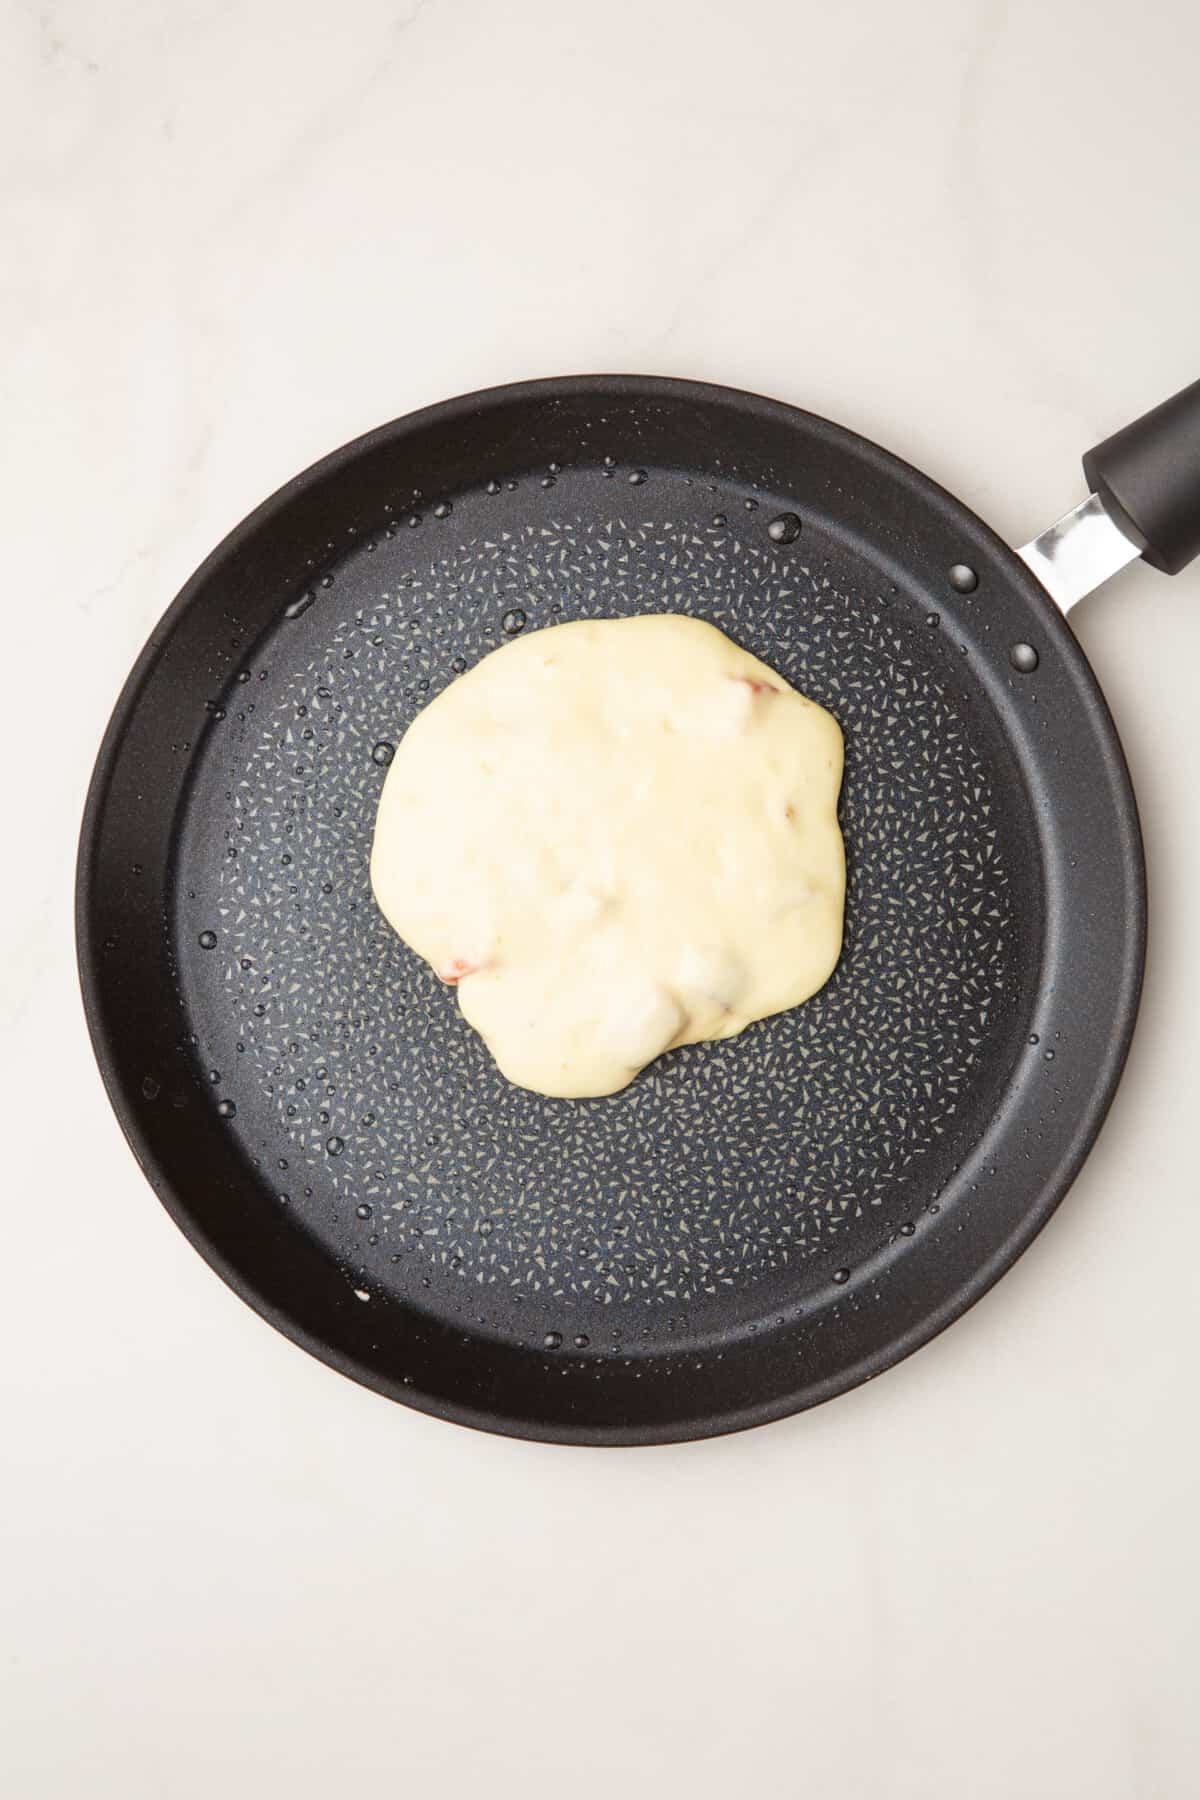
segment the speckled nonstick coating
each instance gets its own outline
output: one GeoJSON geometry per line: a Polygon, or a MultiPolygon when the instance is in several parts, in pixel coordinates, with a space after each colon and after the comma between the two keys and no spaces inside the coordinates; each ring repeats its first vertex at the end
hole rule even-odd
{"type": "MultiPolygon", "coordinates": [[[[1134,804],[1114,728],[1075,639],[1023,566],[973,515],[911,469],[841,428],[753,395],[653,378],[599,377],[527,384],[446,403],[357,440],[291,483],[230,535],[177,599],[129,680],[102,749],[84,822],[79,881],[80,958],[89,1023],[114,1106],[146,1172],[184,1230],[225,1278],[271,1321],[334,1366],[412,1405],[498,1431],[593,1444],[658,1441],[735,1429],[809,1405],[876,1373],[939,1330],[991,1284],[1046,1219],[1088,1151],[1118,1079],[1135,1013],[1144,949],[1143,867],[1134,804]],[[507,1084],[443,987],[382,921],[367,882],[373,819],[390,749],[425,703],[512,631],[551,630],[565,619],[670,610],[707,618],[834,713],[846,737],[842,816],[849,866],[845,953],[818,997],[729,1041],[670,1053],[611,1099],[552,1101],[507,1084]],[[1009,652],[1032,644],[1038,666],[1018,673],[1009,652]]],[[[509,779],[536,792],[539,770],[514,766],[509,779]]]]}

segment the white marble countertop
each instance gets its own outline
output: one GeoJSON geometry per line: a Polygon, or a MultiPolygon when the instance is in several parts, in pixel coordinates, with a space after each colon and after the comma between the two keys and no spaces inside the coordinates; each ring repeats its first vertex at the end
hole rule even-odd
{"type": "Polygon", "coordinates": [[[1200,1189],[1196,1156],[1200,569],[1169,582],[1137,564],[1075,616],[1126,743],[1144,816],[1154,909],[1147,993],[1132,1060],[1104,1137],[1063,1209],[1015,1270],[965,1320],[896,1371],[819,1411],[742,1437],[641,1453],[570,1451],[478,1436],[392,1406],[312,1361],[257,1320],[191,1251],[144,1185],[112,1119],[84,1037],[70,941],[74,844],[85,785],[107,711],[142,640],[196,562],[264,493],[328,448],[372,424],[448,394],[525,375],[614,368],[694,375],[772,393],[842,419],[924,466],[1019,542],[1080,496],[1083,448],[1200,373],[1196,204],[1200,14],[1190,0],[1094,0],[699,6],[692,0],[349,0],[11,3],[1,15],[5,615],[10,636],[3,1022],[7,1120],[0,1639],[0,1787],[16,1799],[407,1792],[438,1795],[815,1793],[861,1800],[1153,1800],[1195,1793],[1200,1189]]]}

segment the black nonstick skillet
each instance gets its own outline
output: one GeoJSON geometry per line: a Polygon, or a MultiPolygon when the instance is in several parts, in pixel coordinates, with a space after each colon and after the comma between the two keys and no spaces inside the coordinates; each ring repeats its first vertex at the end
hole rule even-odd
{"type": "Polygon", "coordinates": [[[539,381],[460,398],[380,428],[292,480],[221,543],[171,606],[128,679],[99,754],[82,830],[77,935],[88,1022],[112,1103],[147,1177],[190,1240],[251,1306],[318,1357],[386,1394],[452,1420],[507,1433],[582,1444],[651,1443],[743,1428],[819,1402],[879,1372],[937,1333],[997,1280],[1054,1210],[1088,1152],[1112,1097],[1133,1029],[1145,948],[1144,868],[1134,801],[1112,718],[1062,609],[1136,554],[1171,573],[1200,550],[1200,382],[1085,458],[1092,498],[1020,553],[907,464],[837,425],[763,398],[698,384],[636,376],[539,381]],[[726,1042],[671,1053],[614,1099],[548,1100],[506,1084],[431,972],[395,938],[374,907],[366,872],[376,803],[392,748],[420,707],[506,636],[572,619],[662,610],[708,618],[835,714],[846,738],[842,818],[849,864],[846,948],[832,981],[813,1001],[726,1042]]]}

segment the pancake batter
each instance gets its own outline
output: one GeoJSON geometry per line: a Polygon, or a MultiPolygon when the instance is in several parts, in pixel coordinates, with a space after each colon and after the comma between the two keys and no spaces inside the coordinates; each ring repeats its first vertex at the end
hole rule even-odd
{"type": "Polygon", "coordinates": [[[843,741],[835,720],[713,627],[689,616],[655,615],[564,624],[502,645],[440,695],[413,722],[391,762],[379,806],[370,870],[375,896],[392,926],[458,993],[459,1005],[510,1081],[550,1096],[581,1097],[615,1093],[662,1052],[681,1044],[736,1035],[753,1021],[798,1004],[825,984],[841,952],[845,873],[837,810],[843,741]]]}

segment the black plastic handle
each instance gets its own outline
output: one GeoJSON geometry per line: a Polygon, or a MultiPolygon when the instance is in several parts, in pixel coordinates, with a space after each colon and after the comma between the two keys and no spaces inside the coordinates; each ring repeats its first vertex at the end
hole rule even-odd
{"type": "Polygon", "coordinates": [[[1082,460],[1090,491],[1098,493],[1114,522],[1138,547],[1144,560],[1166,573],[1175,574],[1200,553],[1200,384],[1198,380],[1090,450],[1082,460]]]}

